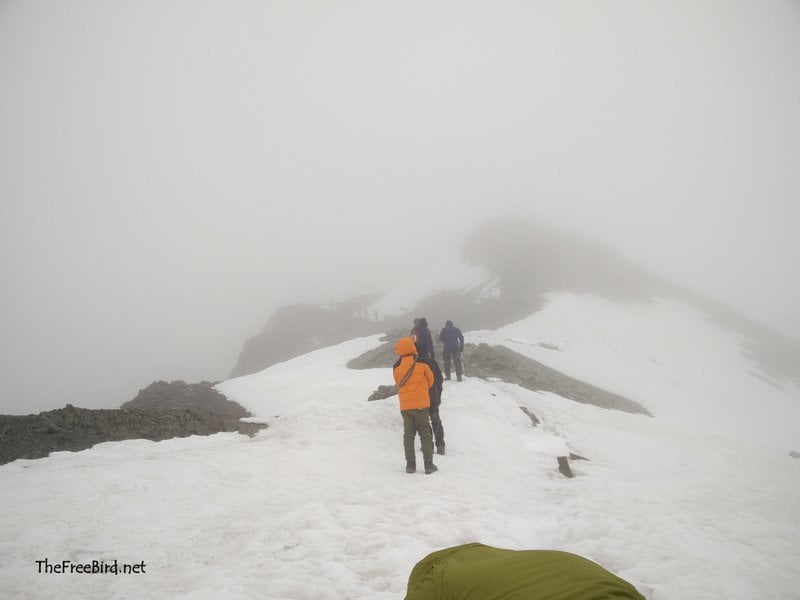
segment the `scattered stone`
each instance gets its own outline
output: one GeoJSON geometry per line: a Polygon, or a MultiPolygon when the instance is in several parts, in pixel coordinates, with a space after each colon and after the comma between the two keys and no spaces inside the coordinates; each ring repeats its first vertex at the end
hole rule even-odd
{"type": "Polygon", "coordinates": [[[800,453],[797,452],[797,451],[794,451],[790,452],[789,456],[795,458],[800,458],[800,453]]]}
{"type": "Polygon", "coordinates": [[[569,456],[569,460],[580,460],[589,461],[589,459],[579,455],[570,452],[569,456]]]}
{"type": "Polygon", "coordinates": [[[396,385],[379,385],[378,389],[376,390],[368,397],[368,401],[380,400],[388,398],[392,396],[397,395],[398,391],[396,385]]]}
{"type": "Polygon", "coordinates": [[[528,408],[524,406],[520,406],[519,408],[527,415],[528,415],[532,422],[534,427],[538,426],[540,424],[540,420],[537,418],[535,414],[531,412],[528,408]]]}
{"type": "Polygon", "coordinates": [[[540,341],[539,346],[546,349],[557,351],[563,351],[561,348],[555,345],[547,343],[541,342],[540,341]]]}
{"type": "Polygon", "coordinates": [[[568,457],[564,456],[559,456],[561,457],[557,457],[558,467],[559,471],[567,477],[572,479],[574,476],[570,466],[568,457]]]}

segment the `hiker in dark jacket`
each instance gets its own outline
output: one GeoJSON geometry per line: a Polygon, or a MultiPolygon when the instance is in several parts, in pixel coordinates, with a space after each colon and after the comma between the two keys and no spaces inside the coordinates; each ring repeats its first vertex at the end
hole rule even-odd
{"type": "Polygon", "coordinates": [[[413,326],[410,331],[409,336],[413,338],[411,339],[416,339],[418,332],[420,319],[418,318],[414,318],[413,322],[413,326]]]}
{"type": "Polygon", "coordinates": [[[443,344],[443,355],[445,371],[445,380],[451,380],[451,358],[455,365],[457,380],[462,382],[462,367],[461,356],[463,352],[464,342],[464,338],[460,329],[454,326],[451,320],[447,320],[446,325],[441,331],[439,335],[439,339],[443,344]]]}
{"type": "Polygon", "coordinates": [[[416,339],[414,339],[422,344],[419,348],[419,355],[424,358],[430,358],[435,359],[434,351],[431,332],[428,328],[428,324],[426,318],[419,318],[415,326],[416,332],[416,339]]]}
{"type": "MultiPolygon", "coordinates": [[[[434,384],[428,389],[430,403],[429,410],[429,414],[436,447],[436,454],[445,455],[445,445],[443,428],[439,410],[441,404],[441,400],[443,385],[443,378],[442,373],[438,364],[434,358],[418,358],[418,362],[427,364],[430,368],[434,377],[434,384]]],[[[421,347],[420,342],[416,342],[415,346],[419,354],[421,347]]]]}

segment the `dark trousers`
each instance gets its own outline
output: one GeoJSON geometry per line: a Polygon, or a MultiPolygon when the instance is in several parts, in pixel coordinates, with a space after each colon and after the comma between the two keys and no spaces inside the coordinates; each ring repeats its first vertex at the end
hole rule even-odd
{"type": "Polygon", "coordinates": [[[435,407],[430,407],[429,412],[430,420],[435,440],[435,445],[437,449],[445,447],[444,439],[444,433],[442,423],[439,412],[439,406],[435,407]]]}
{"type": "Polygon", "coordinates": [[[461,381],[462,375],[462,369],[461,354],[458,349],[451,349],[445,348],[443,351],[444,366],[446,379],[450,379],[451,369],[451,357],[455,365],[457,379],[461,381]]]}
{"type": "Polygon", "coordinates": [[[415,436],[419,432],[422,448],[423,458],[426,464],[432,463],[433,455],[433,451],[432,432],[429,420],[429,410],[426,408],[422,409],[413,409],[401,411],[404,425],[404,449],[406,461],[416,463],[416,456],[414,446],[415,436]]]}

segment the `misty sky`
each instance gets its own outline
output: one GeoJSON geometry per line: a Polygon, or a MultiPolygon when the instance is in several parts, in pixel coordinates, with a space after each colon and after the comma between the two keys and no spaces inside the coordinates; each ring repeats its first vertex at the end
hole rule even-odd
{"type": "Polygon", "coordinates": [[[245,339],[258,333],[275,307],[299,301],[322,302],[386,288],[421,262],[453,251],[473,226],[494,215],[520,215],[603,241],[656,273],[718,298],[750,317],[800,340],[800,241],[800,3],[793,1],[557,2],[201,1],[0,0],[0,274],[1,278],[0,413],[37,412],[70,403],[90,407],[117,407],[155,379],[224,379],[233,367],[245,339]]]}

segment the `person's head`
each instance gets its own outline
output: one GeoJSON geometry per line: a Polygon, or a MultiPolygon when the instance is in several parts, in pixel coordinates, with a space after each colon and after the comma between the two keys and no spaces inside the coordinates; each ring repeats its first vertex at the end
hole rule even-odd
{"type": "Polygon", "coordinates": [[[426,319],[427,318],[420,318],[418,319],[419,323],[418,323],[421,328],[426,328],[428,327],[428,323],[426,319]]]}
{"type": "Polygon", "coordinates": [[[414,326],[418,326],[420,321],[420,319],[418,318],[414,318],[413,322],[414,326]]]}
{"type": "Polygon", "coordinates": [[[400,356],[414,355],[418,354],[418,353],[413,340],[411,337],[401,337],[397,342],[395,348],[395,353],[400,356]]]}
{"type": "Polygon", "coordinates": [[[452,327],[453,326],[453,322],[451,320],[447,320],[446,322],[446,326],[448,327],[452,327]]]}

